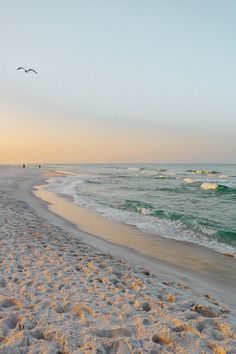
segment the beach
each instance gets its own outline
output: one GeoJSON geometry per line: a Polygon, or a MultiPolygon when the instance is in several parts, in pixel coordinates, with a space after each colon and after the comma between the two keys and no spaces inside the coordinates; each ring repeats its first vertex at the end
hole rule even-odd
{"type": "MultiPolygon", "coordinates": [[[[95,236],[90,235],[85,226],[84,231],[79,230],[74,221],[63,219],[58,211],[50,209],[49,201],[43,201],[35,196],[33,186],[44,185],[47,178],[59,174],[46,169],[0,166],[0,212],[1,218],[0,233],[1,251],[0,296],[0,354],[19,353],[118,353],[122,354],[129,353],[236,353],[235,284],[232,271],[235,266],[235,259],[211,251],[218,265],[226,264],[224,271],[220,268],[210,279],[211,272],[206,272],[206,265],[201,270],[201,259],[195,271],[187,264],[183,268],[173,260],[172,264],[166,255],[161,260],[146,257],[122,243],[118,244],[109,238],[96,237],[96,222],[94,226],[95,236]]],[[[173,247],[177,241],[168,240],[169,248],[173,247]]],[[[195,245],[197,252],[204,254],[203,249],[195,245]]],[[[78,225],[84,223],[78,219],[78,225]]]]}

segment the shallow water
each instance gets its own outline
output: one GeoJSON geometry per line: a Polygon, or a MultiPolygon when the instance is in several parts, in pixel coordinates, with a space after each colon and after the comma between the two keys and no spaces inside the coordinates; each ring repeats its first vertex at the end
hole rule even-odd
{"type": "Polygon", "coordinates": [[[209,247],[221,252],[228,252],[236,255],[236,165],[207,165],[153,164],[131,165],[111,164],[109,165],[50,165],[55,169],[77,173],[72,176],[50,178],[47,189],[56,193],[71,196],[76,204],[93,209],[109,219],[123,223],[133,225],[145,232],[171,238],[193,242],[209,247]]]}

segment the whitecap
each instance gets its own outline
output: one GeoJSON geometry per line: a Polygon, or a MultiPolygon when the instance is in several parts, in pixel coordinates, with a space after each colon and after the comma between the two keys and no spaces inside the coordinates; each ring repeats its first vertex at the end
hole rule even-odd
{"type": "Polygon", "coordinates": [[[218,184],[216,183],[203,183],[201,184],[201,188],[202,188],[206,190],[215,190],[218,186],[218,184]]]}
{"type": "Polygon", "coordinates": [[[151,210],[150,210],[146,208],[142,207],[140,211],[141,214],[143,215],[147,215],[151,214],[151,210]]]}
{"type": "Polygon", "coordinates": [[[183,181],[187,183],[192,183],[195,181],[193,179],[189,178],[184,178],[183,181]]]}

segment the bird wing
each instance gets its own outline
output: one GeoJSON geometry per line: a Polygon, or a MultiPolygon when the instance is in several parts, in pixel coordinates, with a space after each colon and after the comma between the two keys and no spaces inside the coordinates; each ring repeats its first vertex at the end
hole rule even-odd
{"type": "Polygon", "coordinates": [[[17,70],[21,70],[20,69],[26,70],[22,67],[18,67],[20,68],[17,68],[17,70]]]}
{"type": "Polygon", "coordinates": [[[33,69],[29,69],[28,72],[32,71],[33,72],[37,74],[39,73],[37,72],[33,69]]]}

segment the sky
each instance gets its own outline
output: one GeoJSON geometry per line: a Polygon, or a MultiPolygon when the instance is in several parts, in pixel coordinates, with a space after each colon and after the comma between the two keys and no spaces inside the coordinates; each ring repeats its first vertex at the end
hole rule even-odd
{"type": "Polygon", "coordinates": [[[39,0],[0,0],[0,163],[45,163],[152,162],[189,162],[236,163],[236,0],[39,0]],[[20,66],[37,70],[39,75],[15,70],[20,66]]]}

